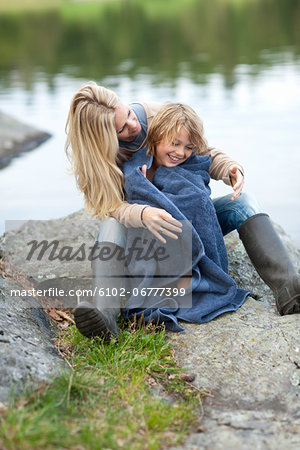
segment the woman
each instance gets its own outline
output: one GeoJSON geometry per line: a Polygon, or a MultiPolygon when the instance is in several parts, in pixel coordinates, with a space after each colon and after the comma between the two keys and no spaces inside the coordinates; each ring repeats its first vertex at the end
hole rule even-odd
{"type": "MultiPolygon", "coordinates": [[[[148,128],[161,105],[146,103],[129,106],[123,103],[114,92],[90,82],[77,92],[72,100],[66,127],[67,135],[66,149],[72,149],[70,156],[78,187],[84,194],[87,209],[93,214],[103,220],[97,239],[97,246],[109,243],[113,253],[114,247],[125,247],[125,238],[124,227],[146,227],[159,239],[166,242],[162,234],[176,239],[181,230],[180,223],[167,212],[162,209],[139,204],[129,204],[124,202],[122,164],[129,159],[141,146],[146,136],[148,128]]],[[[242,167],[225,154],[216,149],[205,146],[201,154],[212,158],[209,173],[213,179],[221,179],[227,184],[232,185],[235,194],[214,200],[215,209],[224,235],[236,229],[239,231],[240,237],[253,264],[261,277],[274,292],[277,308],[280,314],[288,314],[300,312],[300,277],[296,271],[268,217],[262,214],[255,201],[249,195],[241,194],[244,180],[242,167]]],[[[83,302],[76,308],[74,316],[77,327],[86,336],[100,335],[104,333],[117,334],[116,318],[120,309],[120,299],[115,297],[113,308],[109,298],[97,295],[94,299],[94,304],[83,302]]],[[[121,287],[123,267],[121,261],[112,260],[105,262],[97,260],[92,263],[93,275],[97,285],[101,284],[105,287],[121,287]],[[117,280],[106,277],[112,270],[116,270],[120,275],[117,280]]]]}

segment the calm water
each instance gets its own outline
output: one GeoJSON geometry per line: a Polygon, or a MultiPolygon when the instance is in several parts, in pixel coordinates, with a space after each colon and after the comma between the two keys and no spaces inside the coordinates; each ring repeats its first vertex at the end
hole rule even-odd
{"type": "MultiPolygon", "coordinates": [[[[255,194],[261,205],[293,238],[300,247],[300,126],[300,103],[299,10],[296,3],[267,0],[261,11],[256,3],[246,1],[233,15],[233,2],[212,2],[219,13],[205,2],[190,1],[184,10],[176,0],[173,9],[155,14],[137,1],[127,3],[126,18],[123,2],[114,2],[91,12],[87,9],[84,15],[68,11],[54,11],[47,13],[0,16],[0,109],[28,123],[50,132],[54,136],[37,149],[14,160],[0,172],[1,212],[0,232],[4,230],[4,219],[46,219],[60,217],[83,207],[83,202],[68,171],[69,164],[64,153],[64,127],[71,97],[79,87],[91,79],[113,89],[126,101],[182,101],[193,106],[203,119],[209,144],[222,149],[244,165],[246,176],[246,190],[255,194]],[[265,27],[259,26],[264,20],[268,16],[265,27]],[[266,9],[266,4],[271,8],[272,15],[266,9]],[[116,30],[112,39],[110,30],[116,30]],[[254,36],[253,23],[257,25],[254,36]],[[125,18],[129,26],[124,26],[125,18]]],[[[221,182],[212,182],[213,196],[223,195],[231,191],[221,182]]]]}

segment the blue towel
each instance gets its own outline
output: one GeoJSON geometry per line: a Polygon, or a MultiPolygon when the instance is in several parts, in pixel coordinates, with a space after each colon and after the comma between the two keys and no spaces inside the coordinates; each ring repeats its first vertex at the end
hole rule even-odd
{"type": "Polygon", "coordinates": [[[164,209],[183,224],[183,231],[178,240],[166,238],[167,244],[163,244],[144,228],[135,229],[129,228],[127,232],[127,240],[126,255],[136,243],[148,246],[150,241],[153,251],[160,252],[161,258],[140,258],[127,260],[127,283],[126,290],[133,293],[129,298],[124,312],[125,316],[143,315],[146,322],[164,323],[167,329],[174,331],[185,330],[176,319],[181,319],[188,322],[201,323],[207,322],[225,312],[237,310],[243,303],[249,292],[238,288],[228,274],[228,263],[227,254],[222,233],[210,195],[210,177],[208,172],[211,161],[208,156],[191,155],[183,164],[170,168],[162,166],[156,170],[152,183],[144,177],[140,169],[143,164],[152,165],[153,156],[146,156],[146,148],[134,153],[132,158],[123,165],[126,200],[131,203],[147,204],[151,206],[164,209]],[[172,295],[161,289],[162,295],[157,295],[157,292],[151,292],[151,287],[161,288],[169,286],[176,286],[176,280],[187,272],[192,273],[191,287],[187,289],[186,296],[172,295]],[[188,308],[185,301],[190,295],[192,304],[188,308]]]}

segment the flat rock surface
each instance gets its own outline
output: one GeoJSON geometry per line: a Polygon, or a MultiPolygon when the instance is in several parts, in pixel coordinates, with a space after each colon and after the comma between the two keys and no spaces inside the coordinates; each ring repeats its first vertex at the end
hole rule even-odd
{"type": "Polygon", "coordinates": [[[0,168],[6,165],[13,156],[22,152],[33,149],[50,137],[49,133],[37,129],[31,126],[25,124],[17,120],[12,117],[0,112],[0,168]]]}
{"type": "Polygon", "coordinates": [[[100,221],[93,218],[84,210],[82,210],[63,218],[51,220],[31,220],[24,223],[21,227],[16,230],[8,231],[5,235],[5,253],[10,263],[17,267],[22,267],[23,272],[34,279],[51,278],[64,276],[69,277],[76,276],[91,276],[91,262],[88,257],[91,250],[95,242],[100,223],[100,221]],[[73,256],[83,244],[84,252],[77,253],[77,256],[73,256]],[[37,242],[38,247],[32,252],[33,246],[32,242],[37,242]],[[48,249],[39,256],[45,242],[45,249],[49,245],[48,249]],[[70,257],[68,257],[68,248],[69,252],[70,257]]]}
{"type": "Polygon", "coordinates": [[[185,332],[178,334],[167,333],[175,350],[179,364],[197,375],[194,384],[200,388],[204,388],[212,394],[204,403],[204,416],[202,424],[206,432],[191,434],[181,448],[186,449],[300,449],[300,340],[299,315],[279,317],[274,308],[263,302],[257,301],[249,297],[244,304],[237,312],[226,314],[206,324],[184,324],[185,332]]]}
{"type": "MultiPolygon", "coordinates": [[[[213,395],[204,401],[204,415],[201,425],[205,428],[204,432],[191,434],[177,450],[192,450],[241,449],[246,450],[259,449],[281,450],[286,449],[295,450],[300,448],[300,314],[281,316],[277,313],[271,292],[263,283],[257,275],[236,235],[233,233],[225,238],[229,257],[231,275],[239,286],[248,288],[256,298],[248,297],[245,303],[237,312],[225,314],[206,324],[202,325],[182,323],[185,328],[183,333],[168,333],[168,337],[175,350],[176,358],[180,365],[196,376],[194,383],[200,389],[204,388],[213,395]]],[[[278,230],[291,256],[299,269],[299,253],[282,230],[278,230]]]]}
{"type": "MultiPolygon", "coordinates": [[[[38,289],[46,290],[51,288],[60,289],[67,293],[72,289],[86,291],[92,288],[92,275],[90,253],[94,245],[99,227],[100,221],[92,218],[85,210],[81,210],[64,218],[45,221],[28,221],[17,230],[10,231],[5,234],[5,256],[11,267],[20,269],[38,289]],[[37,246],[33,252],[33,245],[37,246]]],[[[66,307],[74,308],[80,299],[66,295],[60,299],[66,307]]],[[[4,238],[2,238],[2,252],[4,256],[4,238]]],[[[90,296],[83,293],[83,297],[87,299],[90,296]]],[[[1,237],[0,239],[0,254],[1,252],[1,237]]],[[[7,267],[7,271],[11,270],[7,267]]]]}

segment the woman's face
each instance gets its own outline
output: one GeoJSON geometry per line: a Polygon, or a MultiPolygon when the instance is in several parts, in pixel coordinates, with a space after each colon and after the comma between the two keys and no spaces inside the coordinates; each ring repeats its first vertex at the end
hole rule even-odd
{"type": "Polygon", "coordinates": [[[130,141],[141,132],[141,125],[132,109],[127,105],[121,102],[115,110],[115,128],[117,132],[117,136],[119,140],[126,141],[130,141]]]}
{"type": "Polygon", "coordinates": [[[155,162],[157,167],[162,165],[168,167],[173,167],[178,165],[184,162],[191,155],[194,148],[194,144],[190,142],[190,137],[186,129],[182,127],[177,135],[175,140],[171,143],[163,141],[157,144],[156,148],[155,157],[155,162]]]}

